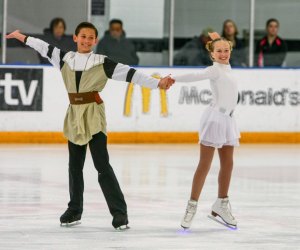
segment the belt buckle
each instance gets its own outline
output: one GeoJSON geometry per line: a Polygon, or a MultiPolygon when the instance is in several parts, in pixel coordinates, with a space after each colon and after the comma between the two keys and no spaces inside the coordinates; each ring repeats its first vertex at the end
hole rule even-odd
{"type": "Polygon", "coordinates": [[[74,101],[76,102],[80,101],[78,102],[83,101],[83,97],[78,97],[76,98],[75,96],[74,101]]]}

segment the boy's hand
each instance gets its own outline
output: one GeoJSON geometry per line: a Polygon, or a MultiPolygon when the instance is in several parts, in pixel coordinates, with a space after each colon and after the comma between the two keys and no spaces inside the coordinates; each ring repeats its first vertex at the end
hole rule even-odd
{"type": "Polygon", "coordinates": [[[6,36],[7,39],[13,39],[13,38],[18,40],[22,42],[24,42],[24,41],[26,37],[24,34],[20,33],[20,30],[16,30],[7,35],[6,36]]]}
{"type": "Polygon", "coordinates": [[[158,86],[160,89],[164,89],[168,90],[175,82],[175,80],[169,76],[165,76],[167,77],[161,78],[161,80],[159,82],[158,86]]]}

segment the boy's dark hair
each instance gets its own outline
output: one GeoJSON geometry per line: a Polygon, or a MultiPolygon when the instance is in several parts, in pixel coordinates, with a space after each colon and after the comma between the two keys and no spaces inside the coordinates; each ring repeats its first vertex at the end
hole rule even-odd
{"type": "Polygon", "coordinates": [[[110,19],[109,26],[111,26],[113,24],[121,24],[119,25],[123,26],[123,24],[122,20],[118,19],[112,19],[111,21],[110,19]]]}
{"type": "Polygon", "coordinates": [[[266,27],[268,27],[271,22],[276,22],[279,27],[279,21],[278,20],[274,18],[269,18],[271,19],[268,19],[266,23],[266,27]]]}
{"type": "Polygon", "coordinates": [[[59,17],[52,19],[50,23],[50,27],[49,27],[52,34],[54,29],[59,23],[62,23],[64,27],[64,30],[66,30],[66,24],[64,19],[59,17]]]}
{"type": "Polygon", "coordinates": [[[98,31],[97,29],[92,23],[88,22],[82,22],[76,27],[75,32],[76,37],[79,33],[81,29],[85,28],[89,28],[94,30],[95,31],[96,39],[98,36],[98,31]]]}

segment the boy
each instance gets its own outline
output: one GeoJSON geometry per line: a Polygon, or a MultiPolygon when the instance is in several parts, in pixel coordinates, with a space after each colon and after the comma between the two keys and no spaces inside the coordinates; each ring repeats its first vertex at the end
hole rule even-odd
{"type": "Polygon", "coordinates": [[[97,30],[93,24],[86,22],[78,24],[73,38],[77,45],[77,52],[64,52],[41,40],[36,38],[25,36],[17,30],[6,36],[7,39],[13,38],[17,39],[39,52],[42,56],[47,58],[53,65],[61,70],[62,76],[69,96],[70,104],[64,122],[64,135],[68,138],[69,160],[69,183],[70,201],[67,209],[60,218],[61,225],[75,223],[80,220],[83,209],[83,197],[84,185],[82,172],[86,154],[87,145],[89,145],[94,165],[98,172],[98,181],[103,192],[110,211],[113,217],[112,224],[115,229],[123,229],[127,228],[128,220],[126,203],[118,182],[113,170],[109,162],[109,156],[107,150],[106,123],[104,105],[102,100],[98,93],[102,91],[108,79],[131,82],[151,88],[155,88],[159,87],[167,90],[174,82],[170,77],[166,77],[160,80],[147,76],[140,72],[126,65],[114,62],[104,55],[94,54],[91,49],[99,42],[97,38],[98,34],[97,30]]]}

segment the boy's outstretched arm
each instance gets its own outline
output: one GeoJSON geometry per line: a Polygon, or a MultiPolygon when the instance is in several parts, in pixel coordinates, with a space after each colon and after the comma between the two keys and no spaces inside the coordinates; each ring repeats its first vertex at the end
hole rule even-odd
{"type": "Polygon", "coordinates": [[[66,53],[40,39],[24,35],[19,30],[15,30],[15,31],[7,35],[6,36],[7,39],[16,39],[23,43],[24,43],[34,49],[44,57],[48,59],[55,67],[60,68],[61,68],[62,63],[62,59],[66,53]]]}
{"type": "Polygon", "coordinates": [[[15,30],[15,31],[7,35],[6,36],[7,39],[16,39],[23,43],[25,43],[26,36],[24,34],[20,33],[20,31],[19,30],[15,30]]]}
{"type": "Polygon", "coordinates": [[[116,63],[107,57],[104,60],[104,62],[103,66],[106,76],[111,79],[119,81],[132,82],[141,86],[147,87],[153,89],[158,88],[158,87],[162,89],[168,89],[173,85],[175,81],[169,76],[165,77],[161,79],[157,79],[147,75],[141,72],[140,71],[130,67],[130,66],[119,63],[116,63]]]}

